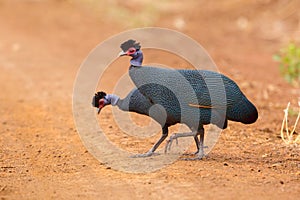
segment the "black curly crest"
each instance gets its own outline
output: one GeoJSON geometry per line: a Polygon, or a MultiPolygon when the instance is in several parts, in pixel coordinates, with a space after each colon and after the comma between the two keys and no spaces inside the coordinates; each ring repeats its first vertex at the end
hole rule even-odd
{"type": "Polygon", "coordinates": [[[129,48],[133,47],[137,50],[139,50],[141,47],[139,42],[138,44],[135,40],[129,39],[129,40],[121,44],[121,46],[120,46],[123,51],[126,52],[129,48]]]}
{"type": "Polygon", "coordinates": [[[93,97],[92,104],[93,106],[98,108],[99,106],[99,100],[105,97],[106,95],[106,93],[101,91],[102,92],[98,92],[94,94],[96,95],[93,97]]]}

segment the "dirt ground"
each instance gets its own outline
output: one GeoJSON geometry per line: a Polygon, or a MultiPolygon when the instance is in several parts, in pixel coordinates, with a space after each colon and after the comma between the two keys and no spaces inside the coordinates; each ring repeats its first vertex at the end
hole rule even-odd
{"type": "MultiPolygon", "coordinates": [[[[300,195],[300,157],[299,146],[286,146],[279,137],[284,108],[290,100],[295,108],[299,95],[299,90],[286,83],[278,72],[278,64],[272,61],[272,55],[290,40],[299,40],[300,26],[299,1],[271,1],[267,0],[249,1],[234,0],[228,1],[162,1],[153,5],[153,1],[71,1],[55,0],[51,1],[27,0],[21,1],[0,0],[0,134],[0,199],[177,199],[297,199],[300,195]],[[229,123],[229,128],[223,131],[215,147],[206,158],[200,161],[188,161],[178,160],[173,164],[153,173],[133,174],[113,170],[97,160],[87,151],[77,133],[72,114],[72,91],[77,71],[87,55],[97,44],[111,36],[125,30],[145,26],[156,26],[174,29],[183,32],[202,44],[215,61],[220,71],[235,80],[259,110],[259,119],[255,124],[245,125],[238,123],[229,123]]],[[[111,116],[107,108],[107,120],[102,124],[104,129],[116,128],[109,123],[111,116]]],[[[143,151],[152,145],[145,142],[135,151],[143,151]]]]}

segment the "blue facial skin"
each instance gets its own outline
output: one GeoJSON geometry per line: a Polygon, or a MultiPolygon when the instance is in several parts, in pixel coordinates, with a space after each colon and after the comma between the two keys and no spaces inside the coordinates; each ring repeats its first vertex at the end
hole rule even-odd
{"type": "Polygon", "coordinates": [[[131,65],[136,66],[142,66],[143,58],[143,54],[141,50],[137,50],[134,54],[130,55],[132,58],[130,61],[131,65]]]}

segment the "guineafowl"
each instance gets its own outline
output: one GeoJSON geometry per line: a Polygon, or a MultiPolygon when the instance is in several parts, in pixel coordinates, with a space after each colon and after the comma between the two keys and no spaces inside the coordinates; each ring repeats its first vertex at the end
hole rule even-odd
{"type": "MultiPolygon", "coordinates": [[[[167,115],[163,133],[159,141],[155,144],[155,148],[150,149],[146,154],[140,156],[151,156],[155,150],[168,135],[167,127],[177,123],[185,123],[191,130],[196,132],[193,136],[200,135],[199,150],[196,159],[201,159],[204,155],[203,147],[204,135],[204,129],[203,125],[214,124],[224,130],[227,126],[227,121],[230,120],[247,124],[254,123],[258,117],[258,113],[256,108],[246,97],[235,82],[229,78],[219,73],[205,70],[181,70],[167,69],[149,66],[142,66],[143,58],[143,54],[141,50],[141,45],[134,40],[129,40],[121,44],[121,51],[119,56],[129,56],[133,58],[130,60],[129,75],[141,94],[153,104],[159,104],[164,108],[167,115]]],[[[186,136],[192,134],[182,134],[180,137],[186,136]]]]}
{"type": "MultiPolygon", "coordinates": [[[[160,113],[164,112],[158,107],[155,107],[153,103],[151,102],[135,88],[123,99],[118,96],[114,94],[107,94],[103,91],[95,93],[95,96],[93,97],[92,104],[94,107],[98,108],[98,115],[102,108],[108,105],[116,106],[120,109],[124,111],[134,112],[140,114],[149,116],[161,125],[164,137],[168,135],[168,126],[173,125],[171,122],[165,121],[165,117],[160,113]]],[[[154,152],[164,139],[164,138],[155,144],[149,152],[154,152]]],[[[194,138],[198,151],[199,149],[199,141],[197,135],[195,135],[194,138]]],[[[139,154],[138,157],[142,157],[139,154]]],[[[147,155],[143,154],[145,156],[147,155]]]]}

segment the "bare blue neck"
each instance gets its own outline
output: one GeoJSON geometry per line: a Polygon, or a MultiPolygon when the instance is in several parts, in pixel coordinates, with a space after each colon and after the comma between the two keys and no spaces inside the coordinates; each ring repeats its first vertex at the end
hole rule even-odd
{"type": "Polygon", "coordinates": [[[113,106],[117,105],[120,98],[116,95],[112,94],[108,94],[107,96],[106,94],[106,98],[109,103],[113,106]]]}
{"type": "Polygon", "coordinates": [[[132,57],[131,61],[130,59],[130,64],[134,66],[142,66],[143,58],[143,54],[141,50],[138,50],[132,57]]]}

